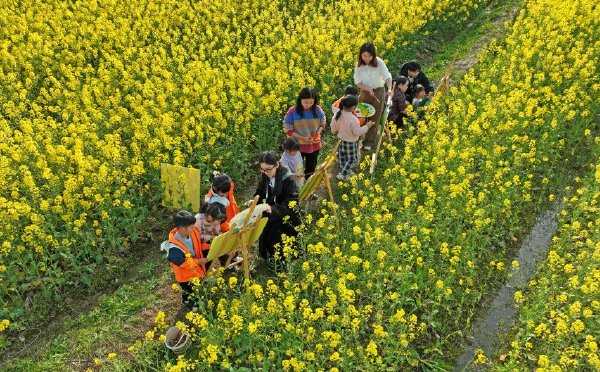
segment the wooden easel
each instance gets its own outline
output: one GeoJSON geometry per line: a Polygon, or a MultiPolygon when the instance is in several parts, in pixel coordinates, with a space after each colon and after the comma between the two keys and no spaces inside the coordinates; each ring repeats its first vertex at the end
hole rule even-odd
{"type": "Polygon", "coordinates": [[[382,123],[382,130],[380,135],[378,141],[375,151],[372,155],[370,169],[369,171],[372,177],[373,173],[374,175],[374,171],[377,161],[377,159],[385,134],[387,134],[391,144],[392,142],[391,134],[388,127],[388,122],[387,117],[388,119],[389,112],[391,105],[392,96],[396,86],[396,82],[394,82],[392,86],[392,94],[388,98],[385,109],[384,110],[384,114],[381,119],[382,123]]]}
{"type": "Polygon", "coordinates": [[[316,191],[319,185],[325,180],[330,200],[333,204],[334,200],[331,184],[330,175],[330,169],[335,163],[337,151],[341,141],[338,141],[321,165],[319,165],[311,177],[309,178],[300,191],[299,202],[307,201],[316,191]]]}
{"type": "Polygon", "coordinates": [[[231,263],[232,258],[237,252],[241,253],[242,258],[241,262],[243,267],[245,279],[250,279],[249,258],[249,248],[260,236],[269,218],[265,218],[258,216],[251,225],[249,222],[258,202],[259,197],[255,196],[249,209],[242,225],[232,227],[227,233],[217,236],[212,242],[207,259],[212,261],[207,270],[207,277],[213,276],[214,271],[210,270],[216,259],[228,253],[228,259],[223,267],[228,268],[238,265],[241,261],[231,263]]]}

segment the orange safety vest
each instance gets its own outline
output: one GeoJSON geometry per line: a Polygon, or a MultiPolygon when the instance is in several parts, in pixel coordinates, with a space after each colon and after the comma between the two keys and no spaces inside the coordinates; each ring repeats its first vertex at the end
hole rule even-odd
{"type": "MultiPolygon", "coordinates": [[[[230,189],[228,193],[227,197],[230,203],[228,207],[226,207],[226,221],[221,224],[221,231],[226,232],[229,230],[229,223],[233,217],[239,213],[239,209],[233,193],[234,189],[234,182],[230,182],[230,189]]],[[[213,196],[212,187],[211,185],[208,192],[205,197],[206,200],[213,196]]]]}
{"type": "Polygon", "coordinates": [[[176,281],[181,283],[184,282],[188,282],[194,277],[202,278],[205,276],[206,272],[205,266],[199,264],[197,260],[203,257],[200,240],[200,234],[197,228],[194,227],[192,235],[193,246],[195,254],[195,258],[192,258],[189,250],[186,244],[182,242],[175,237],[175,233],[179,230],[175,227],[169,234],[169,242],[177,246],[183,250],[185,255],[185,262],[178,266],[169,261],[169,263],[174,272],[176,281]]]}

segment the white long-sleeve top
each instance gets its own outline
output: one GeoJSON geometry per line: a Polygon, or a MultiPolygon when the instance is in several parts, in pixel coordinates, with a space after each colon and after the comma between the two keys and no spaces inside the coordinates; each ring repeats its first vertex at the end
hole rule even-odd
{"type": "Polygon", "coordinates": [[[356,85],[360,83],[372,89],[376,89],[384,86],[386,80],[392,79],[392,76],[384,62],[381,58],[377,57],[377,68],[370,65],[363,65],[355,67],[354,76],[354,82],[356,85]]]}

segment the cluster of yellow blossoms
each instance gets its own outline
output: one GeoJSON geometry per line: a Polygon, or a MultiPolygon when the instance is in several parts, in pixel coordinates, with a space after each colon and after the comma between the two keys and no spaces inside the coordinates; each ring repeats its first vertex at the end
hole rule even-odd
{"type": "Polygon", "coordinates": [[[123,0],[74,2],[28,0],[3,4],[0,10],[0,93],[0,221],[0,254],[3,264],[0,276],[0,316],[18,320],[25,307],[25,298],[40,293],[50,301],[65,285],[91,285],[96,272],[114,261],[142,234],[150,234],[160,197],[159,164],[163,162],[198,167],[206,177],[210,168],[227,165],[227,171],[240,178],[256,148],[273,147],[281,134],[279,118],[302,86],[315,85],[325,97],[331,97],[351,75],[359,44],[372,39],[383,52],[401,43],[431,20],[457,14],[467,14],[480,0],[460,1],[406,0],[402,3],[386,0],[305,1],[301,2],[255,0],[237,1],[123,0]],[[410,9],[410,22],[401,10],[410,9]]]}
{"type": "MultiPolygon", "coordinates": [[[[589,1],[528,0],[506,39],[491,43],[480,58],[479,68],[466,74],[461,84],[435,99],[432,115],[403,134],[394,129],[395,144],[385,147],[374,179],[359,173],[341,187],[343,207],[327,202],[304,226],[301,259],[291,262],[288,273],[264,282],[218,281],[197,286],[203,307],[179,326],[191,334],[195,348],[169,366],[174,370],[249,368],[300,370],[448,369],[451,345],[459,344],[482,294],[507,273],[507,247],[548,197],[568,159],[576,161],[597,128],[599,40],[590,30],[597,29],[600,9],[589,1]]],[[[89,278],[89,271],[122,248],[124,236],[147,220],[147,205],[157,205],[158,165],[163,161],[209,169],[217,161],[231,165],[252,150],[239,139],[274,142],[280,121],[258,121],[280,113],[301,85],[315,85],[326,96],[350,76],[358,44],[372,38],[383,52],[431,19],[467,10],[478,2],[438,1],[344,1],[272,2],[253,0],[187,3],[177,1],[89,2],[25,2],[19,11],[1,11],[2,31],[0,82],[2,91],[0,204],[2,255],[8,269],[0,273],[3,310],[20,309],[23,292],[58,287],[65,271],[89,278]]],[[[566,323],[561,332],[583,335],[589,325],[584,316],[597,310],[582,297],[576,319],[555,315],[566,323]]],[[[572,286],[597,291],[597,276],[586,274],[568,281],[572,286]]],[[[543,369],[553,363],[547,355],[537,361],[543,369]]],[[[588,351],[596,342],[586,338],[588,351]]]]}
{"type": "MultiPolygon", "coordinates": [[[[483,295],[507,276],[511,265],[508,247],[523,235],[536,213],[542,211],[552,191],[562,182],[560,175],[572,164],[584,164],[591,157],[588,150],[599,128],[596,120],[600,107],[594,99],[600,92],[598,61],[600,42],[595,34],[600,8],[586,1],[528,0],[505,39],[492,42],[481,56],[477,68],[466,74],[460,85],[437,97],[430,116],[400,135],[394,129],[395,143],[386,145],[378,163],[381,170],[372,179],[360,173],[341,185],[343,205],[323,201],[323,210],[307,219],[302,237],[305,250],[298,261],[291,260],[288,273],[272,280],[230,286],[223,280],[200,286],[198,296],[204,302],[199,315],[191,319],[196,351],[169,364],[175,370],[240,367],[293,370],[372,370],[421,368],[448,370],[483,295]]],[[[585,353],[590,353],[596,341],[586,336],[596,310],[591,296],[597,296],[598,280],[596,269],[577,275],[575,257],[571,257],[569,287],[582,291],[568,321],[558,311],[540,335],[554,332],[558,319],[563,319],[562,333],[586,338],[585,353]]],[[[589,246],[581,232],[598,226],[579,225],[578,244],[589,246]]],[[[598,250],[592,238],[585,257],[598,250]]],[[[556,301],[569,302],[569,295],[558,293],[556,301]]],[[[553,362],[545,355],[540,368],[553,362]]],[[[360,166],[369,167],[369,158],[360,166]]]]}

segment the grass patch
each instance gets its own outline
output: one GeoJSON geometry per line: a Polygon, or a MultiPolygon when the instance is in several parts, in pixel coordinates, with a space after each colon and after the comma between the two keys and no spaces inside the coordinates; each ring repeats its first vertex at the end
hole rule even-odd
{"type": "Polygon", "coordinates": [[[407,40],[407,46],[400,45],[392,52],[388,52],[388,64],[394,78],[398,73],[401,65],[405,62],[416,59],[420,62],[427,75],[436,82],[441,78],[451,63],[474,56],[493,38],[503,34],[505,20],[512,22],[514,16],[521,7],[523,0],[514,0],[502,1],[494,0],[472,12],[465,22],[457,22],[456,18],[445,22],[441,20],[430,23],[419,33],[410,36],[407,40]]]}
{"type": "Polygon", "coordinates": [[[152,328],[152,322],[156,312],[166,306],[174,297],[179,301],[179,294],[170,294],[170,288],[165,284],[171,281],[171,273],[164,269],[156,254],[151,259],[140,266],[135,280],[121,286],[112,293],[101,296],[96,306],[91,310],[71,319],[65,319],[59,329],[55,329],[50,334],[40,335],[44,340],[38,352],[19,360],[15,360],[6,364],[3,369],[9,371],[62,370],[81,370],[92,366],[94,358],[104,359],[109,353],[117,351],[132,344],[148,330],[152,328]]]}

